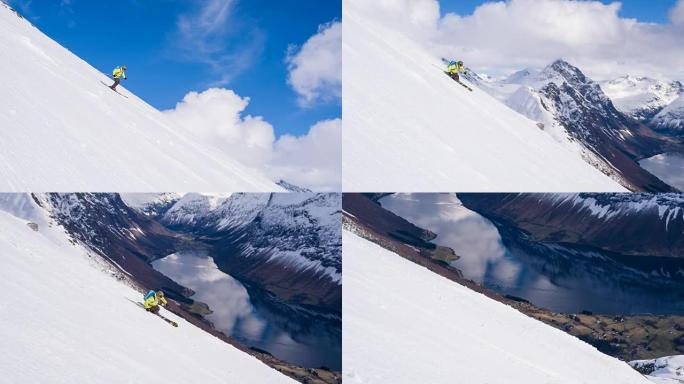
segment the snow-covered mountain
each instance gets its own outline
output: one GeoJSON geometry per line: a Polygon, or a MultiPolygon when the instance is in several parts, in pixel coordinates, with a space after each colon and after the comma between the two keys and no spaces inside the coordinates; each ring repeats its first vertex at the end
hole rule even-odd
{"type": "Polygon", "coordinates": [[[624,190],[621,186],[584,161],[578,153],[563,146],[537,127],[536,122],[513,111],[494,97],[478,89],[470,92],[443,74],[441,61],[426,48],[383,23],[373,10],[372,2],[361,0],[348,0],[344,5],[343,77],[344,81],[343,180],[345,191],[493,191],[512,190],[543,191],[609,191],[624,190]]]}
{"type": "Polygon", "coordinates": [[[624,75],[615,79],[606,81],[599,82],[601,88],[606,95],[610,98],[617,109],[628,116],[643,122],[648,122],[657,114],[684,92],[684,85],[678,81],[664,81],[646,77],[636,77],[628,75],[624,75]]]}
{"type": "Polygon", "coordinates": [[[169,193],[126,193],[120,194],[121,199],[123,200],[128,207],[135,209],[147,216],[153,217],[157,217],[163,214],[175,204],[185,194],[181,193],[167,192],[169,193]]]}
{"type": "Polygon", "coordinates": [[[187,194],[179,200],[161,217],[159,221],[170,228],[208,238],[222,251],[214,257],[218,265],[239,279],[256,279],[280,296],[306,304],[320,305],[338,313],[341,296],[341,275],[342,265],[340,236],[341,216],[341,193],[310,193],[236,194],[221,196],[198,194],[187,194]]]}
{"type": "Polygon", "coordinates": [[[140,300],[141,293],[125,283],[126,279],[118,269],[77,243],[73,243],[65,231],[37,201],[37,197],[26,194],[2,194],[0,199],[0,298],[3,304],[0,319],[0,369],[3,383],[81,383],[92,382],[129,383],[135,382],[156,383],[224,383],[228,380],[243,383],[292,383],[296,382],[246,353],[228,344],[164,309],[160,312],[179,323],[178,328],[170,327],[160,319],[143,311],[132,302],[140,300]]]}
{"type": "Polygon", "coordinates": [[[643,374],[651,381],[658,384],[681,384],[684,380],[684,355],[674,355],[648,360],[637,360],[629,362],[630,365],[643,374]]]}
{"type": "Polygon", "coordinates": [[[679,136],[684,135],[684,94],[681,94],[680,96],[664,108],[652,119],[651,123],[654,128],[660,130],[670,132],[679,136]]]}
{"type": "Polygon", "coordinates": [[[124,194],[86,193],[51,194],[34,194],[35,199],[67,230],[73,238],[121,267],[142,284],[149,287],[163,287],[179,296],[187,297],[191,293],[154,269],[148,263],[183,249],[203,248],[210,249],[219,268],[235,278],[266,290],[290,304],[311,306],[315,309],[339,314],[341,302],[341,193],[289,193],[183,194],[124,194]]]}
{"type": "MultiPolygon", "coordinates": [[[[118,88],[122,95],[112,92],[104,83],[112,82],[106,76],[45,35],[0,1],[0,49],[3,53],[0,68],[3,78],[0,97],[3,107],[0,113],[0,125],[3,129],[0,145],[0,191],[63,191],[67,190],[156,192],[161,190],[256,191],[266,192],[284,190],[255,170],[247,167],[223,153],[207,146],[186,134],[171,120],[123,87],[118,88]]],[[[130,68],[129,82],[142,81],[135,76],[135,68],[130,68]]]]}
{"type": "Polygon", "coordinates": [[[573,194],[524,194],[459,194],[459,199],[469,208],[493,220],[513,224],[526,232],[534,241],[565,243],[591,246],[624,255],[654,257],[661,256],[664,260],[684,257],[684,194],[663,194],[634,193],[600,194],[587,193],[573,194]]]}
{"type": "Polygon", "coordinates": [[[645,378],[625,363],[604,354],[577,338],[527,316],[505,305],[438,275],[346,230],[343,233],[345,266],[343,274],[345,282],[343,340],[344,345],[343,372],[345,383],[423,383],[442,384],[458,382],[502,384],[507,383],[553,383],[562,384],[649,383],[645,378]]]}
{"type": "Polygon", "coordinates": [[[489,84],[482,89],[496,96],[514,110],[538,122],[542,123],[546,132],[563,146],[576,153],[587,162],[631,190],[668,191],[672,188],[639,166],[637,160],[662,152],[667,140],[643,125],[625,115],[616,109],[611,100],[602,90],[600,85],[584,75],[580,69],[562,60],[557,60],[540,71],[523,70],[496,84],[489,84]]]}

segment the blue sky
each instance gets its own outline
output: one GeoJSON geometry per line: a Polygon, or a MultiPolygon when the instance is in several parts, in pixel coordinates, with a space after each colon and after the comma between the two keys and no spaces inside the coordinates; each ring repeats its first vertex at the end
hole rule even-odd
{"type": "MultiPolygon", "coordinates": [[[[668,23],[668,12],[675,4],[677,0],[621,0],[622,6],[620,13],[620,17],[631,18],[635,18],[643,22],[668,23]]],[[[477,6],[488,1],[476,0],[439,0],[442,13],[452,12],[462,15],[471,14],[477,6]]],[[[601,0],[602,3],[609,4],[616,1],[611,0],[601,0]]]]}
{"type": "Polygon", "coordinates": [[[241,96],[252,98],[246,113],[261,115],[273,125],[278,136],[283,133],[305,134],[316,121],[341,117],[340,101],[321,102],[305,108],[298,105],[297,94],[286,83],[288,69],[285,60],[289,44],[301,45],[317,32],[319,25],[341,19],[341,0],[306,0],[284,1],[260,0],[237,0],[228,22],[226,33],[219,39],[208,41],[211,46],[221,48],[210,53],[212,61],[221,61],[220,69],[213,68],[200,54],[183,49],[183,40],[176,29],[179,18],[193,16],[205,1],[195,0],[130,0],[108,1],[78,0],[10,0],[9,2],[46,34],[103,72],[109,73],[116,65],[127,64],[129,80],[123,85],[160,110],[172,108],[188,91],[203,91],[209,87],[219,85],[233,90],[241,96]]]}

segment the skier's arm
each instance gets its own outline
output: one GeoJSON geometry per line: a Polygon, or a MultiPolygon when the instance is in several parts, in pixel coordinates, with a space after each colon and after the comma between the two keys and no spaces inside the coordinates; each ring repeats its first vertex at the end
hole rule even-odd
{"type": "Polygon", "coordinates": [[[167,300],[163,297],[161,297],[160,300],[162,304],[162,305],[166,306],[167,304],[167,300]]]}

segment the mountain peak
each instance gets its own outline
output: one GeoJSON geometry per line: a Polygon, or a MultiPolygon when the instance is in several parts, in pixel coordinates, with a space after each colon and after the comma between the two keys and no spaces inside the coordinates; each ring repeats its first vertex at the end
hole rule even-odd
{"type": "Polygon", "coordinates": [[[539,78],[545,80],[549,80],[558,79],[573,84],[590,82],[580,69],[570,64],[566,61],[562,59],[557,59],[541,71],[539,78]]]}

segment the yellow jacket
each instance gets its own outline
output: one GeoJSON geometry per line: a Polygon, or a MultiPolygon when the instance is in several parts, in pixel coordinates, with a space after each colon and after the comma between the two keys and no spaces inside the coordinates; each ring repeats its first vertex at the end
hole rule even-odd
{"type": "Polygon", "coordinates": [[[125,80],[126,78],[125,70],[124,70],[120,67],[118,67],[114,69],[113,73],[113,77],[116,79],[123,77],[125,80]]]}
{"type": "Polygon", "coordinates": [[[153,295],[144,301],[144,306],[145,308],[149,308],[154,307],[160,305],[160,304],[165,305],[167,304],[167,300],[162,296],[158,301],[156,295],[153,295]]]}
{"type": "Polygon", "coordinates": [[[459,65],[455,63],[456,64],[450,64],[447,69],[447,72],[451,74],[454,74],[460,72],[460,73],[464,73],[465,72],[465,68],[463,64],[459,65]]]}

